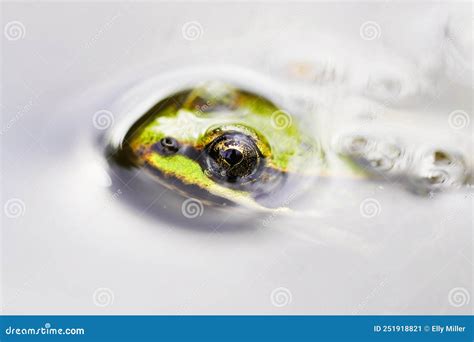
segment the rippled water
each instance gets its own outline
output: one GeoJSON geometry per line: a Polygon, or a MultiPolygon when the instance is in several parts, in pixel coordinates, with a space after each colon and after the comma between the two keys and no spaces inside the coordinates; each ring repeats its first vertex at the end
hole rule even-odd
{"type": "Polygon", "coordinates": [[[452,288],[471,288],[472,280],[472,77],[471,35],[466,34],[472,20],[464,6],[387,4],[380,5],[320,4],[241,4],[210,8],[201,4],[75,4],[67,10],[52,3],[28,8],[12,4],[7,7],[5,17],[23,20],[28,32],[24,40],[9,43],[3,52],[5,93],[2,102],[2,191],[4,204],[18,203],[9,214],[18,218],[3,217],[4,309],[6,313],[175,313],[270,313],[274,314],[409,313],[469,313],[469,306],[455,307],[447,299],[452,288]],[[270,99],[287,112],[311,135],[326,158],[315,176],[294,177],[300,182],[285,189],[279,205],[293,211],[249,212],[199,204],[157,182],[137,168],[121,168],[108,158],[108,146],[117,147],[129,128],[154,104],[175,92],[217,78],[270,99]],[[96,306],[91,299],[96,289],[109,288],[116,301],[107,308],[96,306]],[[183,39],[183,22],[198,21],[203,29],[197,40],[183,39]],[[291,303],[283,307],[273,306],[269,296],[282,286],[292,297],[291,303]],[[375,37],[363,30],[362,23],[376,21],[375,37]]]}

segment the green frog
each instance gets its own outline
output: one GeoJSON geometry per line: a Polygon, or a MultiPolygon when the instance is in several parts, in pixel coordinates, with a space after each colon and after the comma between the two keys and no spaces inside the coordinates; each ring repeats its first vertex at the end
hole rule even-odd
{"type": "Polygon", "coordinates": [[[298,193],[303,193],[309,182],[317,178],[335,176],[393,179],[397,181],[405,177],[417,192],[429,192],[454,184],[463,184],[467,178],[467,172],[462,157],[450,152],[437,150],[429,151],[418,164],[423,167],[412,167],[413,156],[400,143],[359,134],[341,137],[335,153],[343,172],[332,163],[330,170],[320,143],[300,122],[296,117],[269,100],[252,92],[235,87],[230,84],[216,81],[204,83],[178,92],[159,101],[129,128],[120,145],[120,160],[130,166],[145,170],[146,174],[167,188],[210,205],[219,206],[237,205],[262,211],[285,210],[289,201],[298,193]]]}
{"type": "Polygon", "coordinates": [[[263,210],[280,208],[284,197],[278,195],[283,188],[302,186],[302,181],[322,172],[325,157],[316,140],[298,124],[292,115],[265,98],[222,82],[208,82],[194,88],[181,91],[162,100],[141,117],[127,132],[121,145],[121,158],[136,167],[145,169],[146,173],[168,188],[193,198],[197,198],[208,204],[223,206],[236,204],[249,208],[263,210]]]}

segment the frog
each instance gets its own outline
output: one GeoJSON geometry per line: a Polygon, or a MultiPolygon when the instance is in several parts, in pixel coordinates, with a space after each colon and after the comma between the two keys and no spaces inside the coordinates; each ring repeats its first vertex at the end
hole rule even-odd
{"type": "Polygon", "coordinates": [[[301,179],[309,179],[321,173],[324,167],[325,155],[316,139],[306,132],[293,115],[265,97],[222,81],[208,81],[194,87],[176,92],[158,102],[133,124],[123,138],[119,154],[122,164],[145,170],[146,174],[168,189],[198,200],[207,205],[217,207],[236,206],[259,211],[286,210],[284,203],[291,195],[287,194],[303,187],[301,179]]]}
{"type": "Polygon", "coordinates": [[[336,146],[326,151],[319,140],[302,123],[297,115],[266,97],[228,82],[209,80],[174,92],[158,101],[131,125],[122,139],[116,161],[123,166],[144,170],[146,175],[167,189],[214,207],[236,206],[261,212],[277,211],[290,213],[289,202],[299,195],[317,179],[339,178],[358,179],[373,179],[404,183],[418,194],[426,194],[465,184],[468,178],[467,168],[462,156],[446,149],[431,149],[418,156],[401,142],[383,136],[357,133],[338,136],[336,146]]]}

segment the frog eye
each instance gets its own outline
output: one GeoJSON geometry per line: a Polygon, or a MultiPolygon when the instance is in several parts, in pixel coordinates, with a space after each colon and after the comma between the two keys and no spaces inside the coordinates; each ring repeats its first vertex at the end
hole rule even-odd
{"type": "Polygon", "coordinates": [[[214,139],[205,149],[205,170],[206,174],[217,180],[232,183],[245,183],[249,181],[254,180],[258,177],[263,161],[263,157],[252,137],[235,131],[231,131],[223,134],[214,139]]]}

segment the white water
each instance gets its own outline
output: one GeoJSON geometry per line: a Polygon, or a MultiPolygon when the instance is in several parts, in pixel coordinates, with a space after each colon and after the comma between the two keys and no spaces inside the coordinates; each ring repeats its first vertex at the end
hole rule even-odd
{"type": "Polygon", "coordinates": [[[2,217],[2,277],[3,311],[10,314],[195,313],[345,314],[350,313],[462,314],[471,312],[468,304],[458,308],[449,304],[448,295],[453,288],[463,287],[472,293],[472,187],[424,197],[409,192],[398,181],[372,182],[349,178],[327,177],[293,203],[316,212],[310,219],[275,215],[229,228],[236,218],[231,215],[202,227],[210,212],[206,207],[201,218],[185,221],[186,227],[176,224],[166,212],[180,212],[183,199],[177,196],[130,203],[140,197],[137,188],[122,183],[120,175],[110,174],[102,152],[101,131],[93,127],[93,114],[100,110],[111,110],[116,130],[122,118],[115,105],[131,87],[154,75],[195,66],[229,64],[256,71],[273,80],[276,88],[283,90],[285,106],[310,115],[301,118],[330,150],[336,136],[356,131],[398,140],[415,149],[444,148],[462,154],[472,170],[472,60],[470,34],[472,19],[469,4],[444,6],[388,3],[370,4],[223,4],[145,4],[123,5],[90,3],[65,5],[53,4],[5,4],[4,21],[21,20],[27,31],[24,40],[3,42],[2,149],[2,203],[17,197],[24,203],[24,215],[16,219],[2,217]],[[291,292],[292,302],[282,308],[271,305],[271,291],[282,286],[291,292]],[[96,288],[109,288],[114,296],[113,304],[103,307],[94,306],[93,295],[96,288]],[[380,24],[380,37],[373,40],[362,40],[359,27],[368,20],[380,24]],[[181,28],[188,21],[198,21],[203,28],[199,40],[184,40],[181,28]],[[453,128],[448,116],[456,109],[466,113],[471,123],[460,129],[453,128]]]}

